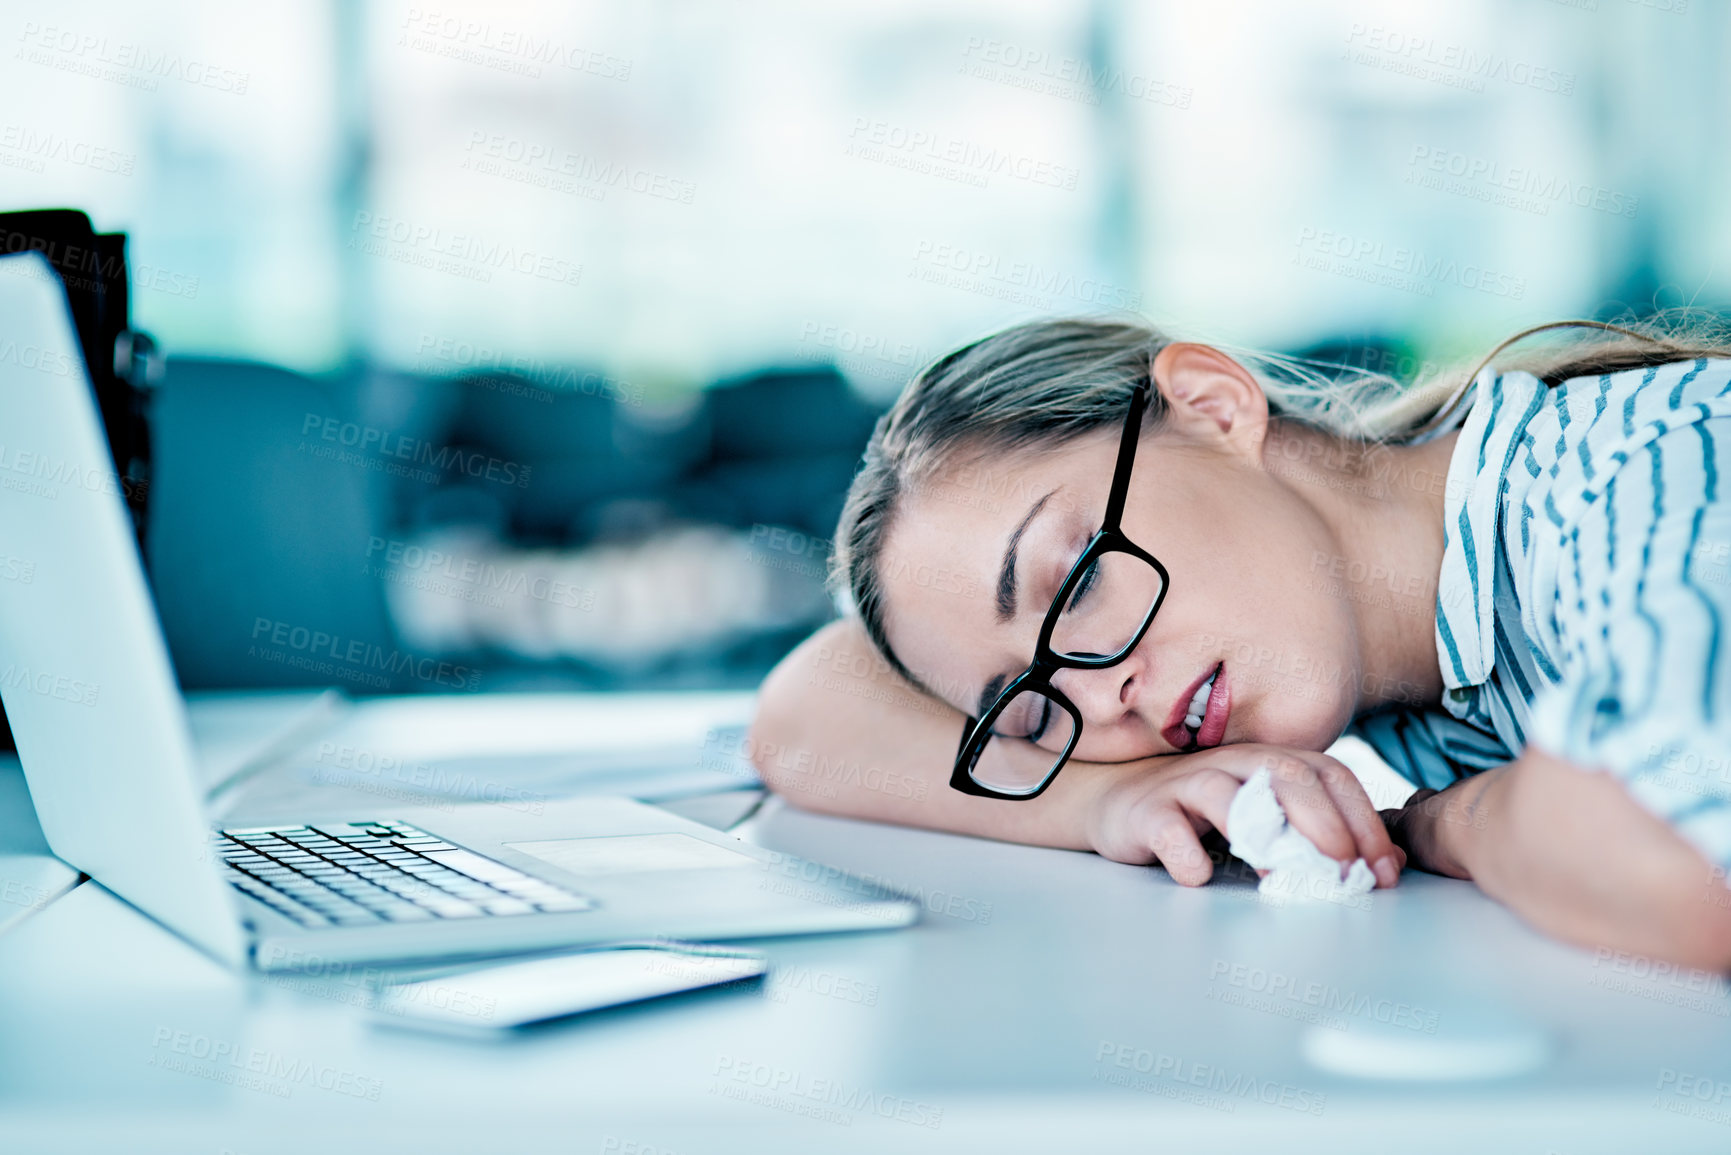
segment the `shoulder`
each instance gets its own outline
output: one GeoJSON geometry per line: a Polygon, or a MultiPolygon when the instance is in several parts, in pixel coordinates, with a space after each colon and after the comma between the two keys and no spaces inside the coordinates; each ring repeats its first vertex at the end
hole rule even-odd
{"type": "Polygon", "coordinates": [[[1524,370],[1485,369],[1475,383],[1475,394],[1471,412],[1482,429],[1530,420],[1547,407],[1571,425],[1585,415],[1590,426],[1610,412],[1614,419],[1650,420],[1661,414],[1731,397],[1731,358],[1699,358],[1604,373],[1577,376],[1549,384],[1524,370]]]}
{"type": "Polygon", "coordinates": [[[1572,378],[1549,385],[1525,371],[1485,372],[1478,384],[1478,395],[1462,431],[1456,459],[1470,453],[1470,475],[1483,482],[1490,475],[1506,477],[1513,490],[1526,490],[1532,481],[1532,494],[1560,504],[1568,494],[1591,500],[1621,467],[1649,444],[1683,428],[1708,419],[1731,416],[1731,358],[1703,358],[1572,378]]]}

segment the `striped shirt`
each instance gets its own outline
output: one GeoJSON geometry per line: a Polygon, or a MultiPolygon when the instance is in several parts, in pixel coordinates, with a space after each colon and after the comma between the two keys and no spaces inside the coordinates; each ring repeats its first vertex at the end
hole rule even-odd
{"type": "Polygon", "coordinates": [[[1731,359],[1705,359],[1566,381],[1551,389],[1527,373],[1484,371],[1453,452],[1445,495],[1445,547],[1439,582],[1435,637],[1445,689],[1441,709],[1393,708],[1360,717],[1353,729],[1415,785],[1441,789],[1470,774],[1511,761],[1528,743],[1575,764],[1616,773],[1634,798],[1669,823],[1715,864],[1731,867],[1731,516],[1731,359]]]}

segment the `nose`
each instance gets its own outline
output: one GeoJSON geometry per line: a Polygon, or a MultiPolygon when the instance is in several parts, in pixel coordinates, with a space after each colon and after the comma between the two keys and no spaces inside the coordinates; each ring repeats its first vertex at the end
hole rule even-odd
{"type": "Polygon", "coordinates": [[[1081,713],[1084,725],[1100,728],[1110,727],[1132,710],[1137,668],[1133,657],[1106,669],[1067,669],[1059,671],[1052,679],[1054,686],[1065,694],[1081,713]]]}

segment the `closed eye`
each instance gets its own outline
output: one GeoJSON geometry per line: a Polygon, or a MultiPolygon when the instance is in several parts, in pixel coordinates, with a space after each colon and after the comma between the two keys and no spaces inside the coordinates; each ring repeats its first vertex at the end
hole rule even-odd
{"type": "Polygon", "coordinates": [[[1095,585],[1099,576],[1101,558],[1096,558],[1087,568],[1075,586],[1065,612],[1075,613],[1082,604],[1095,585]]]}
{"type": "Polygon", "coordinates": [[[993,731],[998,737],[1013,738],[1035,743],[1044,735],[1049,725],[1054,708],[1053,703],[1042,694],[1027,693],[1017,696],[1016,701],[994,722],[993,731]]]}

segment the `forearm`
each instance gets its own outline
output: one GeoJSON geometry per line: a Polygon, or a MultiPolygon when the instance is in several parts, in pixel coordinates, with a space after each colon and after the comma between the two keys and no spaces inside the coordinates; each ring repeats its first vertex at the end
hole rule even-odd
{"type": "Polygon", "coordinates": [[[1585,771],[1534,749],[1516,761],[1462,782],[1431,801],[1446,801],[1434,822],[1432,869],[1470,879],[1543,931],[1579,944],[1633,951],[1713,969],[1731,968],[1731,909],[1706,900],[1724,885],[1709,863],[1667,825],[1638,805],[1610,773],[1585,771]]]}
{"type": "Polygon", "coordinates": [[[1041,797],[1025,802],[973,797],[949,788],[949,776],[965,719],[959,712],[914,688],[887,666],[855,621],[840,621],[825,627],[786,658],[764,683],[749,743],[753,761],[766,784],[800,808],[1054,847],[1094,850],[1088,823],[1100,792],[1118,780],[1146,771],[1152,760],[1108,765],[1071,762],[1041,797]]]}

